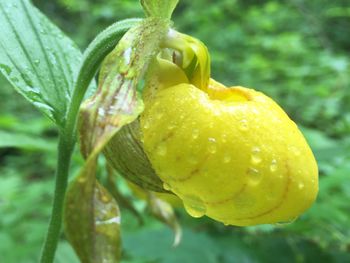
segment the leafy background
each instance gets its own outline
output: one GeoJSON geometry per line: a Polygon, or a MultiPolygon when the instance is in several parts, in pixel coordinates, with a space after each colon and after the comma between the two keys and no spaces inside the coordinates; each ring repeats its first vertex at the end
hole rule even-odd
{"type": "MultiPolygon", "coordinates": [[[[139,226],[137,220],[127,211],[123,211],[123,229],[124,263],[183,262],[223,263],[236,262],[350,262],[350,59],[348,55],[350,50],[350,3],[346,0],[327,1],[323,0],[314,1],[298,0],[282,1],[226,0],[217,1],[201,0],[181,1],[174,16],[175,25],[181,31],[196,36],[206,43],[212,55],[213,76],[227,85],[242,85],[263,91],[278,101],[303,130],[317,158],[320,170],[320,193],[314,206],[294,223],[287,225],[266,225],[246,228],[226,227],[209,219],[192,219],[178,207],[177,212],[184,229],[183,241],[178,248],[172,248],[172,232],[144,213],[144,226],[139,226]]],[[[20,96],[14,92],[4,78],[0,76],[0,263],[33,263],[38,261],[38,256],[47,226],[53,192],[53,177],[55,164],[57,132],[48,119],[44,118],[20,96]]],[[[34,4],[45,13],[84,49],[97,33],[116,20],[143,15],[137,0],[102,0],[98,1],[78,0],[58,0],[54,1],[34,0],[34,4]]],[[[79,262],[62,235],[56,262],[79,262]]],[[[132,198],[139,211],[144,210],[144,202],[132,198]]],[[[82,161],[76,154],[73,169],[77,169],[82,161]]],[[[122,182],[121,190],[127,192],[126,186],[122,182]]]]}

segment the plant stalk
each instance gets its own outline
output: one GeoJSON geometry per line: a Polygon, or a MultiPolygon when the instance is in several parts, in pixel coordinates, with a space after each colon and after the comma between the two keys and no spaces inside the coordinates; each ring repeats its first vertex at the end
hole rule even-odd
{"type": "Polygon", "coordinates": [[[69,170],[71,158],[75,143],[71,136],[67,136],[63,133],[60,133],[58,147],[58,159],[57,164],[55,188],[54,197],[51,216],[48,230],[44,244],[40,261],[42,263],[49,263],[53,262],[59,238],[62,222],[63,206],[65,194],[66,193],[69,170]]]}

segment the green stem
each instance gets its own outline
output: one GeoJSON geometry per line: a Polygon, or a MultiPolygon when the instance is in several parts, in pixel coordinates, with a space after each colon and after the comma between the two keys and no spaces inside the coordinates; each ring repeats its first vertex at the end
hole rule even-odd
{"type": "Polygon", "coordinates": [[[74,140],[68,139],[68,135],[67,138],[64,133],[60,133],[59,139],[58,150],[58,160],[57,164],[56,177],[54,197],[51,216],[49,224],[49,227],[44,245],[40,262],[45,263],[53,262],[55,253],[57,246],[61,228],[62,222],[62,218],[64,198],[67,186],[67,182],[72,153],[74,146],[74,140]]]}
{"type": "Polygon", "coordinates": [[[56,174],[55,190],[51,217],[48,230],[42,251],[40,263],[51,263],[53,262],[60,234],[62,223],[63,206],[66,191],[70,165],[72,154],[76,141],[76,125],[79,109],[86,92],[100,65],[104,58],[112,51],[119,40],[121,35],[141,21],[141,19],[129,19],[113,24],[97,36],[93,42],[89,46],[84,53],[82,64],[75,85],[72,100],[68,112],[64,129],[60,132],[58,148],[58,158],[56,174]]]}

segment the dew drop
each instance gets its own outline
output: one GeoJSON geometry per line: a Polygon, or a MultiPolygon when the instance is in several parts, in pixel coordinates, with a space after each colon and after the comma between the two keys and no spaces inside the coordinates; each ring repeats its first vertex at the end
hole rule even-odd
{"type": "Polygon", "coordinates": [[[171,191],[171,188],[169,184],[167,183],[163,183],[163,188],[168,191],[171,191]]]}
{"type": "Polygon", "coordinates": [[[143,125],[143,129],[146,130],[150,128],[150,124],[148,120],[144,122],[143,125]]]}
{"type": "Polygon", "coordinates": [[[248,121],[244,119],[242,120],[240,120],[239,125],[239,129],[242,131],[247,131],[248,129],[248,121]]]}
{"type": "Polygon", "coordinates": [[[167,148],[165,144],[163,143],[162,143],[157,147],[156,152],[156,154],[160,156],[165,156],[167,153],[167,148]]]}
{"type": "Polygon", "coordinates": [[[208,149],[209,153],[213,154],[216,153],[217,149],[216,140],[215,138],[209,138],[208,141],[208,149]]]}
{"type": "Polygon", "coordinates": [[[302,190],[305,186],[303,182],[300,182],[298,185],[299,190],[302,190]]]}
{"type": "Polygon", "coordinates": [[[289,146],[289,150],[296,156],[299,156],[301,154],[299,149],[297,147],[293,146],[291,146],[290,148],[289,146]]]}
{"type": "Polygon", "coordinates": [[[223,143],[226,143],[227,141],[227,134],[223,133],[225,134],[222,134],[222,138],[221,139],[223,143]]]}
{"type": "Polygon", "coordinates": [[[206,212],[206,206],[203,201],[199,198],[195,196],[185,196],[183,199],[184,206],[188,214],[192,216],[193,217],[198,218],[204,216],[206,212]]]}
{"type": "Polygon", "coordinates": [[[250,167],[247,172],[247,173],[249,177],[250,182],[253,184],[257,184],[261,181],[262,177],[262,176],[258,169],[250,167]]]}
{"type": "Polygon", "coordinates": [[[172,130],[176,127],[175,126],[174,124],[170,124],[167,128],[168,130],[172,130]]]}
{"type": "Polygon", "coordinates": [[[270,167],[270,171],[272,172],[276,172],[278,168],[277,162],[274,158],[271,162],[270,167]]]}
{"type": "Polygon", "coordinates": [[[228,154],[226,154],[223,159],[223,163],[230,163],[231,161],[231,156],[228,154]]]}
{"type": "Polygon", "coordinates": [[[194,129],[192,132],[192,138],[194,139],[198,139],[199,135],[199,130],[198,129],[194,129]]]}
{"type": "Polygon", "coordinates": [[[262,160],[261,155],[260,157],[260,153],[261,151],[259,147],[254,147],[252,150],[251,162],[254,164],[259,164],[262,160]]]}
{"type": "Polygon", "coordinates": [[[34,63],[37,67],[40,63],[40,60],[39,59],[35,59],[37,60],[34,60],[34,63]]]}
{"type": "Polygon", "coordinates": [[[0,69],[4,70],[8,76],[9,75],[10,75],[12,71],[11,67],[8,66],[4,64],[0,64],[0,69]]]}

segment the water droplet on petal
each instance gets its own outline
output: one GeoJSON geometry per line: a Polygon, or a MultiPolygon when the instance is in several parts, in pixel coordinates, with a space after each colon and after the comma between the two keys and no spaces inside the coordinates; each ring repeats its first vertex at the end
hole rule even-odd
{"type": "Polygon", "coordinates": [[[164,182],[163,187],[164,189],[168,191],[171,191],[171,186],[169,184],[165,183],[164,182]]]}
{"type": "Polygon", "coordinates": [[[227,154],[226,154],[223,159],[223,162],[226,163],[230,163],[232,158],[231,159],[231,155],[227,154]]]}
{"type": "Polygon", "coordinates": [[[262,178],[262,174],[260,173],[258,169],[250,167],[247,172],[247,173],[249,177],[250,182],[255,185],[259,183],[260,182],[262,178]]]}
{"type": "Polygon", "coordinates": [[[298,185],[299,190],[302,190],[305,186],[303,182],[300,182],[298,185]]]}
{"type": "Polygon", "coordinates": [[[148,120],[144,122],[143,125],[143,129],[146,130],[150,128],[150,124],[148,120]]]}
{"type": "Polygon", "coordinates": [[[254,147],[252,150],[251,162],[254,164],[259,164],[262,160],[261,155],[260,157],[261,151],[259,147],[254,147]]]}
{"type": "Polygon", "coordinates": [[[173,130],[175,127],[175,125],[173,124],[169,124],[168,129],[169,130],[173,130]]]}
{"type": "Polygon", "coordinates": [[[222,139],[221,139],[223,143],[226,143],[227,141],[227,136],[224,132],[224,134],[222,134],[222,139]]]}
{"type": "Polygon", "coordinates": [[[216,140],[215,138],[209,138],[208,141],[208,149],[209,153],[213,153],[212,154],[216,153],[217,149],[216,140]]]}
{"type": "Polygon", "coordinates": [[[160,143],[157,148],[156,150],[156,154],[160,156],[165,156],[167,153],[167,147],[164,143],[160,143]]]}
{"type": "Polygon", "coordinates": [[[194,196],[185,196],[183,200],[184,206],[188,214],[192,216],[193,217],[198,218],[204,216],[206,212],[206,206],[202,200],[198,197],[194,196]]]}
{"type": "Polygon", "coordinates": [[[277,162],[274,158],[271,162],[270,167],[270,171],[272,172],[276,172],[278,168],[277,162]]]}
{"type": "Polygon", "coordinates": [[[290,148],[289,146],[289,149],[294,155],[299,156],[301,154],[300,150],[296,147],[295,146],[291,146],[290,148]]]}
{"type": "Polygon", "coordinates": [[[248,129],[248,121],[244,119],[242,120],[240,120],[239,125],[239,129],[242,131],[247,131],[248,129]]]}
{"type": "Polygon", "coordinates": [[[199,130],[198,129],[194,129],[192,132],[192,137],[193,139],[197,139],[199,136],[199,130]]]}

